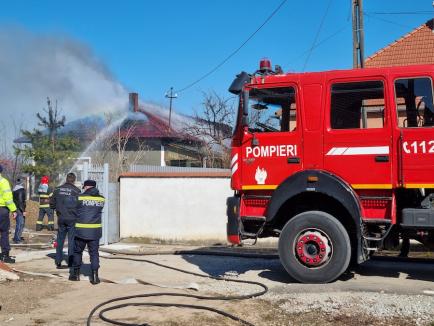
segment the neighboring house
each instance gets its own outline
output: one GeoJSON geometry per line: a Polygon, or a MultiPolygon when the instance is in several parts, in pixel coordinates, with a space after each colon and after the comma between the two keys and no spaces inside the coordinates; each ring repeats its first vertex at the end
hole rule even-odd
{"type": "Polygon", "coordinates": [[[365,59],[365,67],[376,67],[397,66],[421,64],[434,64],[434,45],[433,18],[384,48],[365,59]]]}
{"type": "MultiPolygon", "coordinates": [[[[180,115],[173,112],[171,119],[171,126],[169,126],[169,115],[167,109],[152,104],[140,105],[137,93],[130,93],[129,112],[117,112],[117,116],[112,117],[99,115],[91,115],[68,122],[58,133],[71,135],[79,140],[82,149],[82,153],[77,153],[77,159],[81,156],[82,160],[97,164],[108,163],[116,169],[115,174],[119,173],[119,170],[128,170],[129,165],[147,165],[193,167],[202,167],[208,163],[209,150],[205,150],[206,140],[193,132],[191,127],[203,123],[191,117],[180,115]],[[107,121],[111,119],[111,124],[107,121]]],[[[216,124],[218,129],[230,136],[231,130],[230,126],[216,124]]],[[[18,144],[28,144],[29,140],[24,137],[19,137],[14,142],[18,144]]],[[[214,167],[220,167],[224,164],[214,159],[214,167]]]]}
{"type": "MultiPolygon", "coordinates": [[[[0,157],[0,164],[3,168],[3,170],[2,175],[7,177],[10,178],[11,178],[14,171],[14,162],[12,159],[5,157],[0,157]]],[[[12,180],[11,180],[12,182],[14,181],[12,180]]]]}
{"type": "Polygon", "coordinates": [[[181,123],[175,119],[175,114],[172,115],[172,122],[170,127],[168,119],[161,111],[158,114],[152,110],[152,106],[145,106],[139,105],[136,93],[130,93],[130,113],[117,129],[115,129],[109,137],[113,140],[112,144],[113,154],[117,154],[116,142],[119,140],[125,144],[125,160],[135,164],[179,166],[190,167],[201,167],[203,164],[203,155],[201,151],[202,141],[195,137],[191,136],[188,132],[189,123],[195,123],[191,118],[185,117],[185,121],[181,123]],[[137,155],[138,150],[144,152],[139,159],[137,155]],[[124,140],[128,140],[127,144],[124,140]]]}
{"type": "MultiPolygon", "coordinates": [[[[434,64],[434,41],[433,18],[400,38],[394,42],[381,49],[367,58],[365,61],[365,67],[370,68],[396,66],[427,64],[434,64]]],[[[367,100],[364,106],[370,127],[382,126],[383,121],[382,112],[384,108],[384,100],[377,99],[375,100],[367,100]]],[[[405,100],[402,96],[398,96],[397,100],[398,104],[398,114],[401,125],[406,125],[407,121],[405,100]]],[[[423,103],[421,96],[416,96],[416,101],[415,106],[420,105],[420,110],[425,110],[425,103],[423,103]]]]}

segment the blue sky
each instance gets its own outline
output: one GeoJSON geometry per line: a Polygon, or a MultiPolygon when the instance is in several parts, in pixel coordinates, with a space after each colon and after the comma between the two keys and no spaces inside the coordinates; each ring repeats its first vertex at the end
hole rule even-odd
{"type": "MultiPolygon", "coordinates": [[[[88,45],[100,60],[105,63],[112,73],[128,90],[139,92],[142,100],[148,100],[167,105],[164,93],[172,86],[176,89],[183,88],[210,70],[243,42],[279,4],[282,0],[227,0],[211,1],[195,0],[173,1],[108,0],[82,1],[57,1],[15,0],[2,2],[0,13],[0,28],[18,27],[39,34],[73,38],[88,45]]],[[[231,96],[226,90],[237,72],[244,70],[253,73],[262,57],[270,58],[273,64],[280,64],[285,71],[302,71],[308,50],[311,46],[329,0],[303,1],[288,0],[268,24],[242,49],[221,68],[202,82],[180,94],[173,104],[176,111],[190,114],[193,109],[199,109],[201,101],[201,92],[213,90],[224,96],[231,96]]],[[[404,0],[364,0],[364,9],[368,14],[365,18],[365,43],[367,56],[388,44],[434,16],[431,0],[408,1],[404,0]],[[371,14],[377,12],[401,12],[432,11],[426,14],[385,15],[371,14]]],[[[350,68],[352,64],[350,0],[333,0],[317,42],[322,41],[337,32],[337,34],[313,50],[305,70],[312,71],[350,68]]]]}

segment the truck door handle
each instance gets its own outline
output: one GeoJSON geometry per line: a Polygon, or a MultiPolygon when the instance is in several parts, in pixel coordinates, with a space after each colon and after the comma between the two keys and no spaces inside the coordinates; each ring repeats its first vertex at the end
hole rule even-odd
{"type": "Polygon", "coordinates": [[[288,157],[287,161],[289,165],[290,164],[296,164],[300,163],[300,158],[298,157],[288,157]]]}
{"type": "Polygon", "coordinates": [[[375,159],[376,162],[389,162],[389,156],[387,155],[378,155],[380,156],[376,156],[375,159]]]}

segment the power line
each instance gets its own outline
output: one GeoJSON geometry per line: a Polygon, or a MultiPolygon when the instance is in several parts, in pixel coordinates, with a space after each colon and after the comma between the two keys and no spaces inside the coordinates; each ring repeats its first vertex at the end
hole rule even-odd
{"type": "Polygon", "coordinates": [[[433,11],[403,11],[399,12],[365,12],[365,13],[373,15],[420,15],[429,14],[433,14],[433,11]]]}
{"type": "Polygon", "coordinates": [[[288,0],[283,0],[277,7],[265,20],[243,43],[223,60],[212,69],[201,77],[184,87],[175,92],[180,93],[190,88],[209,76],[217,70],[222,66],[231,58],[237,53],[256,35],[272,18],[281,8],[287,1],[288,0]]]}
{"type": "Polygon", "coordinates": [[[299,55],[292,60],[287,65],[291,64],[291,62],[295,62],[297,61],[306,55],[310,51],[315,49],[319,47],[342,32],[350,27],[348,25],[344,25],[333,33],[321,40],[322,41],[317,42],[313,48],[309,48],[304,51],[299,55]]]}
{"type": "Polygon", "coordinates": [[[326,10],[323,16],[319,26],[313,42],[305,61],[303,67],[302,71],[304,71],[310,57],[319,35],[322,29],[325,19],[327,15],[332,2],[332,0],[329,0],[326,10]]]}
{"type": "Polygon", "coordinates": [[[379,21],[385,22],[396,26],[402,27],[408,29],[412,29],[413,27],[403,24],[392,21],[372,15],[368,13],[364,12],[365,15],[370,18],[375,19],[379,21]]]}

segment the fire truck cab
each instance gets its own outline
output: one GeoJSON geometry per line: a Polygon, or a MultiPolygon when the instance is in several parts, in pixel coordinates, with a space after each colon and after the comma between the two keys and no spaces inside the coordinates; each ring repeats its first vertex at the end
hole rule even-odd
{"type": "Polygon", "coordinates": [[[232,173],[231,186],[235,194],[227,200],[227,236],[231,244],[241,244],[243,240],[267,237],[279,237],[278,246],[280,260],[290,276],[301,282],[320,283],[333,281],[345,271],[351,262],[360,263],[368,259],[373,252],[386,248],[397,248],[400,239],[415,239],[428,246],[434,246],[434,114],[433,91],[434,65],[429,65],[343,70],[309,73],[282,73],[278,67],[274,72],[268,60],[262,60],[258,71],[253,74],[241,72],[228,90],[239,95],[239,107],[232,141],[231,166],[232,173]]]}

